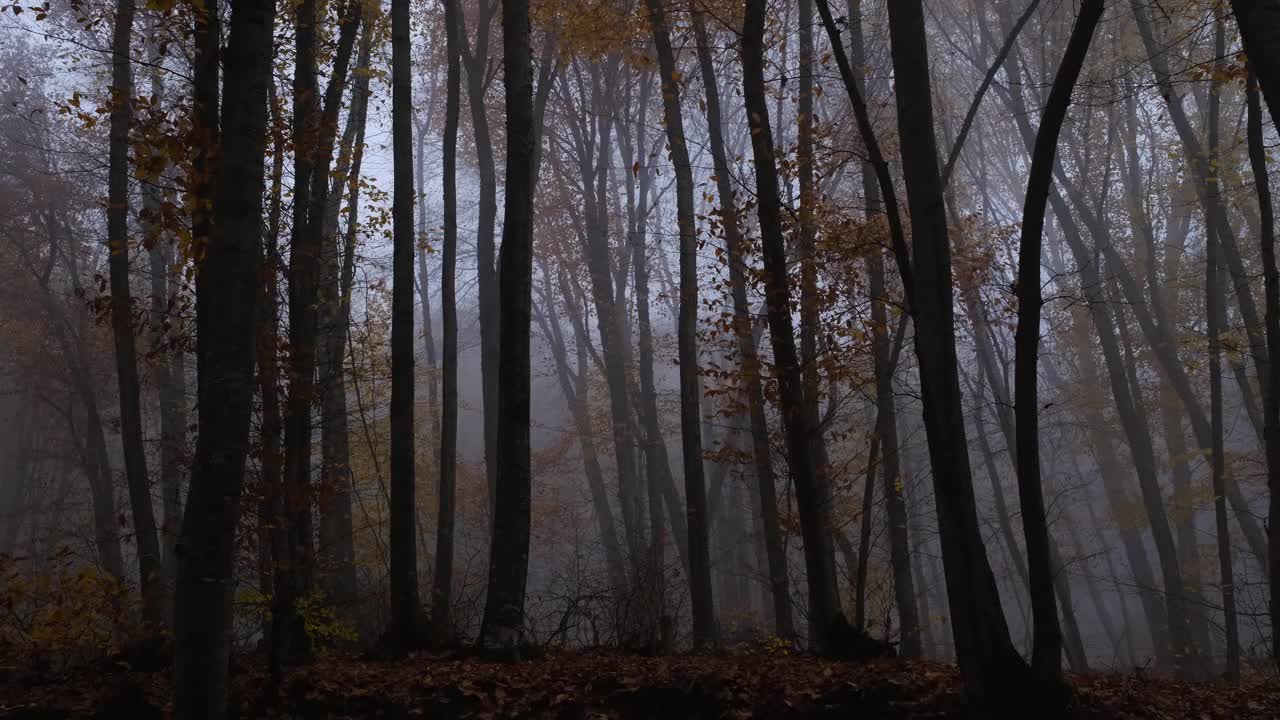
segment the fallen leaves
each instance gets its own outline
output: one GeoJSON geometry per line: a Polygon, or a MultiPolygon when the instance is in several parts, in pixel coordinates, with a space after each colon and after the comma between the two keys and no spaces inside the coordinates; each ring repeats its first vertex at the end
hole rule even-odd
{"type": "MultiPolygon", "coordinates": [[[[232,703],[242,717],[315,717],[338,718],[391,717],[462,718],[664,718],[958,718],[964,716],[964,700],[957,668],[948,664],[893,659],[861,664],[829,662],[813,658],[759,655],[723,657],[689,656],[650,658],[605,654],[565,653],[522,664],[500,664],[469,658],[418,656],[391,663],[372,662],[341,655],[325,655],[309,666],[288,672],[277,694],[259,667],[234,676],[232,703]]],[[[1215,720],[1280,718],[1280,689],[1272,678],[1254,678],[1235,686],[1215,682],[1193,683],[1116,674],[1072,677],[1076,700],[1073,717],[1168,720],[1188,718],[1215,720]]],[[[89,717],[109,707],[141,717],[167,712],[167,673],[85,671],[54,678],[0,677],[0,717],[89,717]]]]}

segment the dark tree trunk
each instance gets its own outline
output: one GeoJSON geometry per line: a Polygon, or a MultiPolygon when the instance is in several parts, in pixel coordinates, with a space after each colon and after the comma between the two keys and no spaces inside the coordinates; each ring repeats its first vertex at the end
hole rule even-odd
{"type": "Polygon", "coordinates": [[[271,3],[236,2],[232,8],[225,62],[224,109],[220,123],[226,132],[220,144],[212,204],[213,231],[208,239],[197,279],[197,348],[201,378],[198,402],[198,440],[180,542],[174,621],[174,716],[185,720],[226,718],[234,579],[235,537],[249,435],[254,377],[255,327],[244,319],[255,317],[261,264],[262,211],[267,104],[275,10],[271,3]]]}
{"type": "Polygon", "coordinates": [[[297,606],[312,589],[315,562],[312,511],[313,491],[311,479],[312,434],[312,406],[316,399],[316,375],[319,344],[320,272],[324,250],[323,218],[329,190],[331,162],[337,135],[337,119],[361,15],[359,0],[346,0],[339,13],[342,18],[332,72],[321,103],[316,77],[317,9],[315,0],[304,0],[296,7],[295,68],[293,91],[294,115],[294,199],[290,246],[289,301],[290,382],[284,431],[283,525],[286,542],[278,562],[271,656],[273,666],[303,663],[311,657],[311,642],[297,606]]]}
{"type": "MultiPolygon", "coordinates": [[[[280,546],[284,541],[279,520],[281,514],[283,453],[282,444],[283,421],[280,407],[279,336],[279,272],[281,266],[278,247],[281,221],[285,146],[281,109],[276,97],[274,78],[270,78],[269,107],[273,147],[270,196],[265,241],[264,261],[261,270],[258,326],[256,335],[257,377],[261,417],[259,430],[258,539],[259,591],[266,597],[274,596],[276,560],[284,551],[280,546]]],[[[270,638],[271,620],[264,617],[264,635],[270,638]]]]}
{"type": "Polygon", "coordinates": [[[132,299],[129,278],[128,216],[129,212],[128,183],[129,128],[132,121],[132,71],[130,58],[135,7],[133,0],[118,0],[113,35],[107,230],[113,339],[115,344],[123,453],[136,541],[144,620],[156,629],[164,625],[166,592],[143,441],[140,393],[132,315],[132,299]]]}
{"type": "Polygon", "coordinates": [[[938,166],[923,8],[920,0],[902,0],[889,4],[889,21],[896,88],[899,135],[902,143],[904,174],[911,213],[914,252],[913,269],[919,282],[914,289],[911,306],[916,324],[915,342],[920,371],[925,424],[934,476],[936,501],[956,649],[967,692],[976,707],[985,709],[1016,703],[1024,693],[1006,693],[997,688],[1026,682],[1027,667],[1011,643],[994,576],[988,562],[979,528],[965,433],[956,357],[950,246],[938,166]]]}
{"type": "Polygon", "coordinates": [[[693,608],[694,645],[697,650],[707,648],[715,643],[715,623],[710,574],[707,504],[702,456],[701,417],[701,387],[698,373],[697,350],[698,281],[697,272],[697,230],[695,225],[692,170],[684,134],[679,87],[679,78],[662,0],[646,0],[651,27],[658,53],[665,125],[670,156],[676,174],[677,220],[680,239],[680,295],[678,335],[682,449],[689,549],[690,594],[693,608]]]}
{"type": "Polygon", "coordinates": [[[419,644],[423,627],[419,598],[416,541],[414,403],[414,317],[413,284],[414,262],[412,136],[412,91],[408,0],[392,0],[392,124],[394,171],[393,188],[393,276],[391,346],[392,378],[390,413],[391,438],[390,459],[390,579],[391,611],[388,639],[399,653],[411,650],[419,644]]]}
{"type": "Polygon", "coordinates": [[[820,411],[821,382],[819,368],[818,338],[820,317],[817,277],[817,224],[816,207],[819,201],[814,165],[814,74],[813,7],[812,0],[800,0],[798,10],[799,47],[798,51],[800,82],[798,101],[797,151],[799,192],[798,232],[796,247],[800,269],[799,285],[800,305],[799,349],[804,402],[804,415],[813,458],[815,483],[821,497],[830,498],[829,462],[820,411]]]}
{"type": "MultiPolygon", "coordinates": [[[[173,243],[163,235],[158,216],[162,211],[163,193],[159,183],[151,182],[143,186],[143,207],[141,215],[144,243],[148,249],[150,284],[149,330],[151,354],[157,359],[154,371],[160,422],[159,452],[162,519],[159,529],[159,545],[165,589],[171,591],[176,569],[176,558],[172,552],[181,520],[180,488],[182,475],[181,457],[185,450],[186,426],[182,388],[184,381],[183,353],[171,339],[169,315],[175,306],[180,289],[177,282],[170,283],[170,275],[174,273],[173,243]]],[[[159,40],[152,37],[148,43],[148,61],[151,65],[151,95],[158,99],[164,96],[160,67],[163,61],[159,40]]],[[[171,620],[172,604],[167,602],[162,612],[171,620]]],[[[170,169],[167,162],[157,176],[166,178],[170,169]]]]}
{"type": "MultiPolygon", "coordinates": [[[[465,72],[479,177],[478,225],[476,239],[477,279],[481,348],[482,398],[484,432],[485,469],[489,498],[489,508],[492,522],[496,498],[498,403],[498,375],[500,340],[499,290],[495,246],[495,221],[498,213],[496,167],[485,98],[490,64],[488,48],[491,25],[497,2],[493,0],[480,0],[475,47],[468,47],[464,41],[459,48],[465,72]]],[[[458,23],[462,32],[464,18],[460,12],[458,23]]]]}
{"type": "MultiPolygon", "coordinates": [[[[642,78],[634,119],[631,110],[631,92],[627,91],[625,108],[618,112],[618,134],[627,194],[628,238],[631,253],[636,319],[637,368],[639,377],[639,393],[635,406],[644,437],[643,446],[647,482],[645,488],[649,521],[649,536],[647,577],[644,581],[649,588],[650,634],[655,641],[661,641],[663,617],[667,614],[664,569],[666,560],[662,488],[673,484],[666,441],[660,429],[654,374],[654,355],[650,306],[650,273],[647,240],[650,189],[654,175],[651,164],[638,162],[648,148],[647,127],[653,75],[647,74],[642,78]],[[625,168],[639,168],[629,173],[625,168]]],[[[672,515],[673,534],[680,523],[680,515],[672,515]]],[[[681,559],[687,556],[687,542],[681,559]]]]}
{"type": "MultiPolygon", "coordinates": [[[[1034,631],[1032,666],[1042,690],[1057,695],[1065,689],[1061,672],[1062,636],[1054,590],[1055,568],[1044,504],[1039,447],[1038,361],[1042,304],[1041,281],[1041,249],[1045,214],[1060,133],[1095,30],[1104,10],[1103,0],[1087,0],[1082,5],[1049,94],[1033,148],[1023,212],[1017,283],[1018,320],[1015,338],[1015,401],[1017,460],[1016,466],[1025,540],[1027,546],[1034,631]]],[[[1046,702],[1057,703],[1056,696],[1046,702]]]]}
{"type": "Polygon", "coordinates": [[[763,0],[747,0],[741,49],[744,96],[756,166],[757,207],[765,265],[768,318],[775,363],[779,376],[779,392],[789,461],[795,484],[809,585],[809,615],[811,643],[820,651],[827,651],[827,629],[842,619],[837,593],[834,554],[829,517],[829,500],[817,483],[804,409],[803,384],[789,307],[790,292],[774,148],[765,93],[763,53],[766,4],[763,0]]]}
{"type": "MultiPolygon", "coordinates": [[[[1275,249],[1275,220],[1263,136],[1261,105],[1256,81],[1252,74],[1247,85],[1248,125],[1247,133],[1250,160],[1259,204],[1261,233],[1260,244],[1264,272],[1266,332],[1270,362],[1266,369],[1270,379],[1270,387],[1280,389],[1280,272],[1277,268],[1275,249]]],[[[1264,420],[1269,492],[1269,515],[1274,526],[1280,516],[1280,392],[1273,392],[1265,399],[1264,420]]],[[[1273,528],[1269,535],[1269,553],[1270,613],[1272,625],[1272,656],[1280,663],[1280,532],[1273,528]]],[[[1238,9],[1242,3],[1236,1],[1235,5],[1238,9]]]]}
{"type": "Polygon", "coordinates": [[[497,470],[488,589],[480,636],[481,645],[515,653],[522,635],[530,537],[530,348],[531,296],[535,135],[533,112],[533,87],[528,0],[502,0],[502,11],[507,149],[506,187],[499,285],[500,346],[498,380],[501,391],[498,398],[497,470]]]}
{"type": "MultiPolygon", "coordinates": [[[[872,300],[872,337],[877,409],[875,433],[881,445],[895,595],[901,627],[901,654],[908,657],[920,656],[919,619],[915,605],[914,578],[911,571],[910,546],[899,466],[896,405],[893,396],[893,377],[896,369],[890,359],[897,356],[897,349],[891,352],[888,336],[888,301],[882,256],[875,254],[868,261],[869,290],[872,300]]],[[[859,115],[865,115],[866,59],[861,0],[853,0],[849,5],[850,58],[844,62],[852,73],[844,81],[851,83],[856,93],[850,93],[850,100],[860,106],[859,115]],[[852,75],[853,67],[864,69],[862,74],[852,75]]],[[[885,212],[882,202],[877,165],[865,161],[862,165],[862,186],[867,219],[872,220],[885,212]]],[[[902,233],[896,199],[892,199],[890,232],[902,233]]],[[[864,144],[878,146],[868,120],[864,127],[859,116],[859,126],[863,132],[864,144]]],[[[832,36],[832,42],[838,43],[838,36],[832,36]]],[[[901,238],[895,237],[891,239],[895,244],[901,238]]],[[[824,2],[821,11],[826,12],[824,2]]]]}
{"type": "MultiPolygon", "coordinates": [[[[1132,454],[1145,508],[1151,525],[1166,591],[1164,595],[1171,647],[1178,672],[1184,674],[1191,672],[1197,661],[1189,633],[1184,596],[1175,590],[1182,586],[1175,548],[1154,472],[1154,453],[1144,410],[1131,393],[1116,335],[1116,324],[1105,306],[1096,259],[1085,246],[1074,216],[1057,190],[1051,187],[1049,201],[1082,276],[1081,282],[1104,354],[1111,389],[1132,454]]],[[[1118,255],[1114,255],[1105,224],[1095,215],[1080,190],[1066,181],[1060,167],[1053,170],[1102,251],[1107,254],[1110,268],[1117,276],[1162,365],[1189,411],[1199,411],[1183,369],[1174,352],[1166,328],[1152,323],[1143,297],[1118,255]]],[[[1029,153],[1034,146],[1035,134],[1026,118],[1026,107],[1020,92],[1010,92],[1009,103],[1029,153]]],[[[1018,86],[1023,80],[1015,53],[1010,55],[1006,68],[1012,86],[1018,86]]],[[[1114,502],[1118,495],[1109,491],[1114,502]]],[[[1153,626],[1153,637],[1157,635],[1157,628],[1153,626]]],[[[1135,547],[1134,552],[1146,554],[1135,547]]]]}
{"type": "Polygon", "coordinates": [[[458,429],[458,341],[456,280],[458,233],[457,212],[457,141],[459,121],[461,72],[459,51],[461,26],[458,0],[445,0],[446,46],[447,65],[445,121],[443,139],[443,186],[444,238],[441,273],[442,339],[442,399],[440,429],[438,507],[435,573],[433,587],[431,623],[435,641],[441,643],[452,637],[453,630],[451,617],[458,429]]]}
{"type": "Polygon", "coordinates": [[[718,213],[724,234],[734,316],[733,321],[747,398],[754,465],[757,480],[763,536],[776,635],[783,638],[794,638],[796,632],[792,615],[788,569],[782,543],[777,502],[777,492],[759,358],[747,294],[746,261],[724,138],[720,96],[704,19],[696,0],[689,4],[704,88],[709,138],[720,204],[718,213]]]}
{"type": "Polygon", "coordinates": [[[349,331],[350,285],[346,257],[354,252],[354,226],[358,217],[360,161],[362,157],[369,89],[369,67],[374,31],[367,25],[361,36],[357,65],[357,78],[352,86],[351,107],[339,152],[339,159],[333,183],[326,200],[321,228],[323,242],[320,335],[318,353],[321,401],[321,471],[319,501],[320,518],[318,551],[322,574],[322,586],[341,617],[351,618],[357,599],[353,519],[353,478],[350,459],[346,377],[343,369],[349,331]],[[348,232],[344,242],[339,240],[338,225],[345,184],[348,194],[348,232]]]}
{"type": "MultiPolygon", "coordinates": [[[[859,518],[859,541],[856,565],[853,582],[853,623],[856,628],[866,629],[866,597],[869,563],[872,546],[872,513],[874,506],[874,492],[880,446],[880,435],[873,431],[868,450],[868,458],[863,480],[863,492],[859,518]]],[[[877,420],[874,425],[878,431],[880,425],[877,411],[877,420]]]]}
{"type": "Polygon", "coordinates": [[[1232,0],[1231,5],[1235,15],[1249,62],[1264,96],[1274,125],[1280,128],[1280,0],[1232,0]]]}
{"type": "MultiPolygon", "coordinates": [[[[1217,223],[1206,223],[1206,275],[1205,296],[1209,359],[1209,376],[1211,403],[1212,444],[1211,471],[1214,500],[1221,591],[1224,614],[1226,652],[1225,678],[1232,681],[1238,680],[1240,675],[1240,645],[1233,576],[1232,552],[1225,486],[1228,481],[1224,444],[1221,328],[1225,317],[1219,265],[1225,240],[1224,233],[1213,229],[1226,223],[1226,215],[1220,215],[1217,223]]],[[[1220,84],[1216,78],[1225,71],[1221,59],[1226,52],[1224,23],[1220,14],[1214,13],[1215,59],[1214,76],[1209,89],[1208,116],[1207,192],[1211,207],[1222,208],[1217,171],[1219,162],[1220,84]]],[[[1266,362],[1258,364],[1260,368],[1266,367],[1266,362]]]]}

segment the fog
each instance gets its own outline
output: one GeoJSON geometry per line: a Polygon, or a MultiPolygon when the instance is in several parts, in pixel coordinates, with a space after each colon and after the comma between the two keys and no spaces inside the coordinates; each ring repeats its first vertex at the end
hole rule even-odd
{"type": "Polygon", "coordinates": [[[1275,649],[1275,539],[1268,533],[1280,489],[1280,412],[1269,355],[1280,351],[1280,301],[1271,200],[1280,76],[1247,56],[1233,3],[1003,0],[746,2],[710,2],[534,2],[523,62],[504,60],[504,11],[487,1],[408,2],[407,106],[394,99],[392,8],[366,2],[317,4],[281,4],[268,43],[254,47],[245,3],[224,3],[211,41],[201,3],[140,4],[125,49],[113,27],[129,2],[56,3],[0,17],[0,413],[0,606],[0,649],[25,662],[70,667],[148,635],[225,616],[232,657],[265,652],[272,667],[301,663],[320,649],[465,645],[672,652],[742,647],[777,636],[797,650],[844,658],[849,637],[959,666],[972,689],[978,665],[1050,650],[1072,672],[1134,672],[1198,679],[1269,671],[1275,649]],[[183,585],[194,577],[218,583],[231,614],[183,585]],[[533,84],[514,96],[505,73],[514,66],[533,84]],[[127,114],[117,91],[122,71],[132,78],[127,114]],[[457,46],[448,43],[446,8],[458,14],[457,46]],[[528,321],[527,365],[517,335],[528,321]]]}

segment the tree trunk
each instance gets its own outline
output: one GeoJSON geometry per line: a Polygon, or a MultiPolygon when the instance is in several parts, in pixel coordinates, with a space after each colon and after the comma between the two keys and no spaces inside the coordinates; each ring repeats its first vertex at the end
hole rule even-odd
{"type": "Polygon", "coordinates": [[[1046,702],[1056,705],[1064,688],[1061,670],[1062,635],[1054,593],[1055,568],[1043,498],[1039,446],[1038,361],[1042,304],[1041,253],[1044,218],[1060,132],[1095,30],[1104,10],[1103,0],[1086,0],[1081,8],[1049,94],[1034,145],[1023,211],[1017,283],[1018,320],[1015,338],[1015,399],[1017,458],[1016,468],[1030,575],[1030,590],[1034,627],[1032,666],[1042,692],[1052,693],[1046,702]]]}
{"type": "MultiPolygon", "coordinates": [[[[197,278],[197,349],[201,375],[196,453],[179,548],[179,566],[174,615],[174,716],[180,719],[217,719],[226,718],[234,579],[235,538],[252,407],[255,327],[244,319],[255,317],[261,264],[262,209],[267,102],[275,11],[271,3],[236,2],[232,9],[225,61],[224,109],[220,123],[226,132],[220,145],[211,208],[214,221],[197,278]]],[[[198,67],[215,60],[201,55],[198,67]]],[[[214,2],[205,3],[213,17],[214,2]]]]}
{"type": "Polygon", "coordinates": [[[719,91],[704,19],[696,1],[690,2],[690,11],[695,37],[701,74],[704,86],[709,139],[720,206],[718,214],[724,234],[734,316],[733,321],[747,398],[754,461],[774,618],[775,633],[782,638],[793,638],[796,634],[791,608],[790,585],[785,554],[783,550],[777,503],[777,493],[761,372],[747,292],[746,261],[723,132],[723,122],[719,91]]]}
{"type": "MultiPolygon", "coordinates": [[[[601,538],[610,582],[618,589],[625,589],[627,580],[622,551],[618,542],[615,524],[595,443],[588,398],[588,383],[587,338],[576,337],[577,365],[576,372],[570,370],[565,343],[553,312],[549,318],[544,312],[537,314],[539,324],[550,345],[557,369],[557,377],[569,408],[574,418],[584,469],[601,538]]],[[[555,308],[549,287],[550,270],[543,265],[544,287],[542,294],[543,308],[555,308]]],[[[563,301],[567,304],[577,302],[574,298],[565,297],[563,301]]]]}
{"type": "Polygon", "coordinates": [[[651,27],[658,53],[665,125],[670,156],[676,174],[677,220],[680,237],[680,294],[678,337],[682,448],[690,564],[690,594],[693,607],[694,649],[706,649],[715,643],[715,621],[711,587],[707,505],[702,456],[701,415],[701,386],[698,374],[697,349],[698,286],[697,267],[697,230],[695,225],[692,170],[684,133],[679,90],[679,78],[662,0],[646,0],[651,27]]]}
{"type": "Polygon", "coordinates": [[[128,162],[129,130],[132,119],[132,71],[130,58],[135,7],[133,0],[118,0],[113,35],[107,228],[112,326],[116,357],[122,443],[137,549],[144,621],[157,629],[165,624],[165,586],[143,441],[140,392],[132,317],[132,300],[129,280],[128,199],[128,162]]]}
{"type": "MultiPolygon", "coordinates": [[[[257,379],[261,405],[261,416],[259,432],[258,537],[259,590],[264,597],[274,597],[276,561],[284,553],[281,517],[283,452],[281,435],[283,426],[280,406],[279,337],[279,280],[280,262],[278,248],[281,220],[285,147],[281,109],[276,97],[274,78],[270,78],[269,97],[271,132],[273,142],[270,199],[265,237],[265,257],[261,272],[257,342],[257,379]]],[[[270,638],[272,621],[269,617],[264,619],[264,637],[270,638]]]]}
{"type": "Polygon", "coordinates": [[[419,600],[416,541],[414,401],[414,319],[413,284],[414,262],[412,138],[412,91],[408,0],[394,0],[392,6],[392,126],[394,169],[393,192],[393,271],[391,343],[392,381],[390,414],[391,436],[390,465],[390,577],[391,611],[388,637],[397,652],[407,652],[421,642],[421,609],[419,600]]]}
{"type": "MultiPolygon", "coordinates": [[[[495,161],[485,98],[490,60],[488,49],[490,29],[496,2],[481,0],[479,7],[475,47],[470,49],[464,41],[460,47],[466,78],[479,178],[478,225],[476,239],[477,279],[481,350],[482,400],[484,430],[485,471],[489,496],[490,519],[492,523],[496,498],[498,403],[499,388],[498,377],[500,338],[499,290],[495,248],[495,223],[498,212],[495,161]]],[[[461,29],[465,15],[461,13],[458,21],[461,29]]]]}
{"type": "MultiPolygon", "coordinates": [[[[882,447],[883,479],[885,488],[895,595],[901,626],[900,653],[907,657],[919,657],[921,652],[913,575],[911,569],[910,545],[905,504],[903,498],[899,465],[896,404],[893,395],[893,379],[896,368],[889,363],[897,352],[891,352],[888,336],[888,301],[882,257],[877,253],[868,259],[869,292],[872,298],[871,319],[877,414],[875,433],[882,447]]],[[[865,114],[866,63],[861,0],[855,0],[849,4],[850,59],[845,64],[862,69],[862,74],[852,76],[852,82],[865,114]]],[[[862,186],[867,219],[872,220],[884,213],[876,165],[865,161],[862,165],[862,186]]],[[[868,121],[863,143],[876,144],[868,121]]],[[[901,230],[900,219],[891,223],[901,230]]],[[[895,198],[892,214],[898,216],[895,198]]]]}
{"type": "MultiPolygon", "coordinates": [[[[1232,551],[1224,485],[1228,482],[1224,443],[1221,353],[1221,326],[1225,317],[1219,265],[1225,238],[1221,231],[1214,232],[1214,224],[1206,223],[1206,274],[1205,297],[1209,358],[1209,376],[1211,403],[1212,445],[1211,468],[1215,511],[1217,544],[1226,641],[1226,679],[1234,681],[1240,677],[1240,648],[1233,576],[1232,551]]],[[[1217,171],[1219,160],[1220,84],[1217,78],[1224,69],[1221,59],[1225,53],[1225,27],[1221,15],[1215,12],[1214,34],[1215,58],[1214,76],[1209,89],[1208,118],[1208,153],[1206,159],[1209,167],[1206,190],[1212,207],[1222,208],[1217,171]]],[[[1225,224],[1225,215],[1218,220],[1225,224]]]]}
{"type": "Polygon", "coordinates": [[[828,650],[827,630],[841,619],[836,583],[834,555],[829,517],[829,499],[817,482],[809,437],[810,429],[805,421],[803,386],[789,306],[790,292],[778,186],[777,169],[765,95],[763,53],[766,4],[763,0],[747,0],[741,48],[744,96],[756,166],[757,207],[765,265],[768,316],[775,363],[779,376],[779,392],[788,457],[795,484],[809,585],[810,643],[823,652],[828,650]]]}
{"type": "MultiPolygon", "coordinates": [[[[150,297],[149,324],[151,352],[158,359],[155,370],[160,422],[159,453],[163,519],[159,529],[162,571],[166,590],[171,590],[176,570],[176,558],[172,552],[181,520],[180,488],[182,475],[181,457],[185,449],[186,425],[181,388],[184,380],[183,353],[170,338],[171,323],[167,318],[175,306],[180,289],[176,281],[171,285],[169,276],[175,272],[172,240],[163,236],[159,221],[163,199],[162,190],[156,181],[144,184],[142,219],[144,243],[148,249],[150,280],[150,297]]],[[[148,60],[153,66],[151,73],[151,91],[153,98],[163,98],[160,67],[162,59],[159,40],[152,38],[148,43],[148,60]]],[[[162,612],[171,621],[172,604],[167,602],[162,612]]],[[[157,176],[166,178],[169,167],[167,163],[157,176]]]]}
{"type": "Polygon", "coordinates": [[[935,493],[957,654],[969,698],[982,711],[1016,702],[1022,698],[1000,697],[997,687],[1011,683],[1017,688],[1027,677],[1027,667],[1012,645],[993,574],[986,556],[977,517],[957,371],[950,249],[942,189],[938,172],[924,15],[920,0],[903,0],[889,4],[889,21],[905,179],[912,220],[914,271],[919,279],[911,303],[916,324],[915,344],[920,370],[925,422],[935,483],[935,493]]]}
{"type": "Polygon", "coordinates": [[[533,171],[535,149],[529,0],[502,0],[502,10],[507,150],[506,186],[499,286],[500,345],[498,379],[501,390],[498,398],[497,471],[488,589],[480,636],[481,645],[516,653],[522,635],[530,537],[530,345],[533,201],[536,180],[533,171]]]}
{"type": "Polygon", "coordinates": [[[312,590],[315,561],[312,512],[313,491],[311,479],[312,430],[311,411],[316,398],[315,378],[319,345],[319,275],[323,251],[323,216],[328,197],[332,156],[337,133],[337,118],[361,15],[359,0],[347,0],[340,11],[341,23],[332,72],[321,103],[316,77],[316,34],[317,8],[315,0],[304,0],[296,7],[296,55],[293,91],[294,111],[294,199],[289,272],[289,303],[290,383],[284,432],[284,523],[287,540],[278,573],[273,621],[272,665],[305,663],[312,654],[311,642],[297,606],[312,590]]]}
{"type": "Polygon", "coordinates": [[[370,57],[374,32],[367,25],[360,40],[356,82],[352,85],[351,108],[340,148],[336,174],[325,205],[321,229],[323,241],[320,340],[318,350],[321,402],[321,475],[318,507],[320,511],[319,554],[323,583],[329,599],[342,617],[351,617],[357,598],[353,519],[353,478],[350,460],[346,376],[343,369],[349,331],[350,283],[348,279],[346,256],[354,251],[354,226],[358,216],[359,175],[367,112],[370,57]],[[348,236],[345,243],[338,239],[338,218],[342,204],[344,184],[349,192],[348,236]]]}
{"type": "MultiPolygon", "coordinates": [[[[1275,249],[1275,219],[1264,145],[1261,108],[1256,79],[1251,75],[1247,85],[1248,127],[1247,131],[1249,153],[1259,205],[1261,233],[1260,243],[1264,274],[1266,331],[1270,362],[1266,369],[1272,388],[1280,388],[1280,272],[1277,268],[1275,249]]],[[[1280,392],[1273,392],[1265,399],[1264,420],[1269,493],[1269,516],[1273,525],[1280,519],[1280,392]]],[[[1280,663],[1280,533],[1274,529],[1269,534],[1269,560],[1270,614],[1272,626],[1272,653],[1275,660],[1280,663]]],[[[1237,14],[1242,3],[1236,1],[1237,14]]]]}
{"type": "Polygon", "coordinates": [[[459,120],[461,71],[459,49],[461,31],[458,0],[445,0],[446,46],[447,65],[445,122],[443,140],[443,184],[444,240],[441,272],[442,340],[442,397],[440,429],[437,536],[431,622],[435,642],[442,643],[453,636],[451,612],[452,600],[458,424],[458,338],[456,284],[458,233],[457,210],[457,141],[459,120]]]}
{"type": "Polygon", "coordinates": [[[1264,96],[1274,125],[1280,128],[1280,0],[1232,0],[1231,5],[1238,24],[1250,67],[1253,71],[1264,96]]]}

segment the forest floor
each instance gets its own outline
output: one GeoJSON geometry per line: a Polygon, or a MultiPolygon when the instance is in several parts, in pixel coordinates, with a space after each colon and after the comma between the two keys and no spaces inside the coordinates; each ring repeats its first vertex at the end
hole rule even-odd
{"type": "MultiPolygon", "coordinates": [[[[271,692],[269,678],[258,668],[238,670],[233,679],[233,708],[240,717],[319,718],[547,718],[583,720],[602,718],[681,720],[696,718],[965,718],[958,672],[954,666],[932,662],[881,660],[865,663],[838,663],[803,657],[766,655],[650,658],[601,654],[558,654],[516,665],[420,656],[391,663],[334,655],[319,658],[314,664],[288,673],[278,692],[271,692]]],[[[1074,719],[1280,719],[1280,683],[1274,676],[1251,678],[1235,686],[1217,682],[1186,683],[1129,674],[1072,675],[1074,719]]],[[[168,672],[147,673],[103,666],[50,676],[0,669],[0,718],[167,718],[168,672]]]]}

